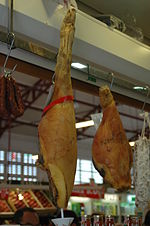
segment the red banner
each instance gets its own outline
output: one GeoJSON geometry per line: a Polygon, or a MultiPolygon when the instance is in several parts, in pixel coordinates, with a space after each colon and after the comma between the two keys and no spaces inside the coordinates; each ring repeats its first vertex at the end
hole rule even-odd
{"type": "Polygon", "coordinates": [[[104,190],[102,189],[103,190],[91,189],[80,189],[74,188],[72,192],[71,196],[84,197],[86,197],[96,199],[104,198],[104,190]]]}

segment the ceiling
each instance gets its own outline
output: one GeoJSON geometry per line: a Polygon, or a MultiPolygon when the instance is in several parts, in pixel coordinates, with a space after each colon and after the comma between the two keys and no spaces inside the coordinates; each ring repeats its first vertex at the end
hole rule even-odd
{"type": "MultiPolygon", "coordinates": [[[[37,127],[42,115],[42,111],[44,107],[47,97],[50,84],[50,80],[42,80],[16,71],[13,75],[20,87],[22,94],[23,99],[25,106],[25,110],[24,115],[16,119],[12,118],[11,122],[7,120],[1,120],[1,124],[0,133],[1,137],[11,126],[11,132],[16,134],[37,137],[37,127]]],[[[77,90],[74,89],[74,103],[76,119],[76,122],[85,121],[91,119],[91,114],[93,114],[101,112],[99,97],[92,95],[88,93],[77,90]]],[[[116,102],[118,110],[120,114],[121,119],[128,138],[130,140],[135,140],[141,131],[143,123],[143,119],[140,116],[141,110],[127,105],[116,102]]],[[[94,126],[90,127],[84,128],[77,130],[77,136],[78,140],[90,138],[94,137],[96,130],[94,126]]]]}
{"type": "Polygon", "coordinates": [[[134,37],[138,37],[140,32],[142,31],[143,37],[143,38],[142,42],[146,44],[150,45],[150,28],[149,24],[150,18],[150,12],[149,14],[150,8],[150,1],[148,0],[142,0],[144,1],[138,0],[110,0],[112,1],[106,0],[77,0],[78,7],[83,11],[95,17],[102,14],[109,15],[113,15],[118,18],[122,20],[126,25],[126,26],[130,28],[130,32],[128,28],[126,31],[127,33],[134,37]]]}
{"type": "MultiPolygon", "coordinates": [[[[25,112],[23,116],[16,119],[12,119],[11,124],[6,120],[1,120],[0,127],[0,133],[1,137],[8,129],[11,125],[11,132],[14,133],[37,137],[37,126],[42,114],[42,110],[44,106],[48,93],[50,81],[46,80],[41,80],[37,78],[31,76],[27,73],[25,74],[21,72],[16,71],[13,75],[20,87],[25,105],[25,112]]],[[[78,7],[83,11],[95,17],[99,16],[101,14],[110,14],[115,16],[123,20],[126,24],[126,26],[137,28],[141,28],[144,37],[142,41],[147,44],[149,44],[150,36],[150,27],[148,22],[150,21],[150,16],[149,12],[150,8],[150,4],[149,0],[142,0],[144,1],[136,0],[129,1],[113,0],[109,1],[103,0],[77,0],[78,7]]],[[[128,105],[121,102],[115,98],[118,110],[128,139],[131,140],[136,140],[141,131],[143,124],[143,119],[140,115],[141,109],[136,108],[128,105]]],[[[99,97],[89,93],[84,90],[84,92],[78,89],[74,89],[74,95],[75,99],[74,104],[75,108],[76,122],[83,121],[91,119],[91,114],[101,112],[99,97]]],[[[94,127],[88,127],[83,129],[78,129],[77,134],[78,140],[82,139],[93,138],[95,134],[96,130],[94,127]]]]}

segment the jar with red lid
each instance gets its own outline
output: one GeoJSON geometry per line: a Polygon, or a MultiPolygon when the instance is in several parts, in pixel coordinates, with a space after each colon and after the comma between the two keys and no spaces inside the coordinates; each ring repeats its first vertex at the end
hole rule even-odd
{"type": "Polygon", "coordinates": [[[139,226],[142,226],[142,216],[139,216],[139,226]]]}
{"type": "Polygon", "coordinates": [[[132,223],[130,215],[126,215],[128,216],[125,216],[124,225],[125,226],[132,226],[132,223]]]}
{"type": "Polygon", "coordinates": [[[131,219],[131,225],[134,226],[139,226],[139,220],[138,216],[132,216],[131,219]]]}
{"type": "Polygon", "coordinates": [[[91,222],[91,216],[89,215],[85,215],[81,216],[81,226],[91,226],[92,225],[91,222]]]}
{"type": "Polygon", "coordinates": [[[141,226],[142,225],[142,221],[141,217],[135,216],[134,216],[130,215],[132,216],[128,215],[125,217],[124,226],[141,226]]]}
{"type": "Polygon", "coordinates": [[[114,217],[109,215],[110,216],[106,216],[105,223],[106,226],[114,226],[114,217]]]}
{"type": "Polygon", "coordinates": [[[104,226],[103,219],[103,215],[94,215],[93,218],[93,226],[104,226]]]}

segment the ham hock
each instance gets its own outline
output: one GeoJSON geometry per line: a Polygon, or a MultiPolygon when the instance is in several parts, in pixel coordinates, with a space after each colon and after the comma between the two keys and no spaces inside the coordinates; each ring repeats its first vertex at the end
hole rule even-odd
{"type": "Polygon", "coordinates": [[[93,162],[95,167],[104,179],[105,182],[109,184],[114,188],[118,190],[125,190],[131,187],[131,181],[130,170],[133,162],[132,151],[128,141],[118,112],[112,95],[110,89],[106,86],[104,86],[99,89],[100,102],[103,112],[103,117],[95,136],[93,141],[92,150],[92,154],[93,162]]]}
{"type": "Polygon", "coordinates": [[[42,166],[47,172],[49,180],[49,185],[50,189],[51,199],[54,205],[58,208],[66,208],[73,188],[76,168],[77,156],[77,146],[75,122],[75,118],[73,98],[73,94],[71,80],[71,73],[72,51],[72,47],[74,36],[75,26],[75,19],[76,13],[74,9],[69,9],[64,19],[61,27],[60,36],[60,44],[55,71],[55,82],[54,91],[51,98],[50,108],[46,111],[41,120],[39,124],[38,129],[40,145],[40,151],[43,161],[42,166]]]}

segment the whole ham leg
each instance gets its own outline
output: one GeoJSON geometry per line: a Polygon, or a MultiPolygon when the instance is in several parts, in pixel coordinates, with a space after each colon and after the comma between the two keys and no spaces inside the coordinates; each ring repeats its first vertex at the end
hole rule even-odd
{"type": "Polygon", "coordinates": [[[74,95],[72,91],[71,76],[72,47],[74,35],[75,27],[74,29],[75,19],[75,9],[70,9],[67,13],[62,24],[60,35],[60,45],[55,72],[55,83],[54,92],[52,96],[51,103],[57,103],[52,106],[46,113],[42,118],[39,124],[38,130],[39,134],[40,148],[41,155],[43,156],[43,168],[47,171],[49,179],[50,185],[51,200],[56,207],[63,208],[67,207],[68,200],[71,194],[73,187],[76,168],[77,156],[77,145],[76,136],[75,119],[74,106],[73,101],[66,98],[65,102],[65,97],[74,95]],[[58,103],[63,97],[64,101],[59,103],[58,103]]]}
{"type": "Polygon", "coordinates": [[[128,141],[118,112],[116,107],[115,102],[109,88],[106,86],[100,88],[99,92],[100,98],[100,102],[103,112],[103,116],[102,121],[98,129],[94,138],[92,149],[92,153],[93,161],[95,167],[103,177],[105,181],[111,185],[115,188],[121,190],[130,188],[131,184],[131,180],[130,171],[133,159],[132,154],[131,148],[128,141]]]}

